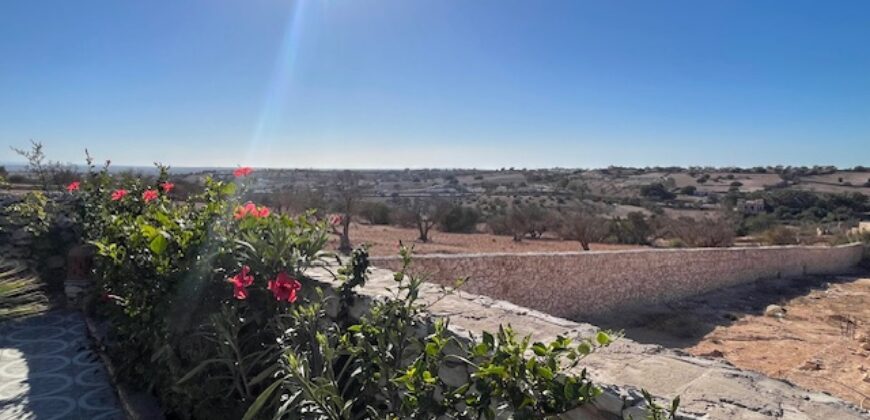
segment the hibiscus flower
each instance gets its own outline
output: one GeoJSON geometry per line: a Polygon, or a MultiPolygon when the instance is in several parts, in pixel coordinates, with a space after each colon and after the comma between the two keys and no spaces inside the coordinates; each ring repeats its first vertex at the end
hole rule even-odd
{"type": "Polygon", "coordinates": [[[254,170],[250,167],[239,167],[233,171],[233,175],[236,177],[242,177],[250,175],[253,171],[254,170]]]}
{"type": "Polygon", "coordinates": [[[67,191],[70,192],[76,191],[80,189],[80,181],[74,181],[70,183],[66,188],[67,191]]]}
{"type": "Polygon", "coordinates": [[[253,276],[249,275],[250,269],[248,266],[243,266],[238,274],[228,279],[228,280],[233,286],[233,297],[242,301],[248,297],[248,292],[246,288],[252,284],[254,280],[253,276]]]}
{"type": "Polygon", "coordinates": [[[291,277],[285,272],[280,272],[276,278],[268,283],[268,288],[273,294],[278,301],[286,301],[293,304],[297,299],[297,293],[301,288],[301,283],[296,279],[291,277]]]}
{"type": "Polygon", "coordinates": [[[257,213],[256,205],[250,201],[242,205],[237,207],[234,214],[234,218],[238,220],[250,215],[257,213]]]}
{"type": "Polygon", "coordinates": [[[261,218],[268,217],[271,213],[270,208],[263,206],[257,206],[253,203],[249,201],[242,206],[237,207],[234,213],[234,218],[237,220],[241,219],[245,217],[250,216],[257,218],[261,218]]]}
{"type": "Polygon", "coordinates": [[[129,192],[125,189],[117,189],[112,193],[111,198],[112,201],[118,201],[124,198],[128,193],[129,192]]]}
{"type": "Polygon", "coordinates": [[[167,181],[168,182],[163,182],[160,186],[163,191],[168,194],[169,193],[175,188],[175,184],[167,181]]]}
{"type": "Polygon", "coordinates": [[[144,191],[142,195],[143,200],[147,203],[154,200],[158,198],[158,192],[155,190],[147,189],[149,190],[144,191]]]}

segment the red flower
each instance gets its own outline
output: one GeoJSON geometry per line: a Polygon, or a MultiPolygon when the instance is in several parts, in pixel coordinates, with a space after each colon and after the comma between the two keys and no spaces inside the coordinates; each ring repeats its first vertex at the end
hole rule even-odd
{"type": "Polygon", "coordinates": [[[111,198],[112,201],[118,201],[124,198],[128,193],[128,191],[124,189],[117,189],[112,193],[111,198]]]}
{"type": "Polygon", "coordinates": [[[240,167],[235,170],[234,169],[233,175],[236,177],[242,177],[250,175],[253,171],[254,170],[250,167],[240,167]]]}
{"type": "Polygon", "coordinates": [[[72,192],[80,189],[80,182],[78,181],[74,181],[70,183],[66,188],[68,192],[72,192]]]}
{"type": "Polygon", "coordinates": [[[158,192],[155,190],[147,189],[149,190],[144,191],[142,195],[143,200],[147,203],[154,200],[158,198],[158,192]]]}
{"type": "Polygon", "coordinates": [[[257,213],[256,205],[249,201],[242,206],[237,207],[234,214],[234,218],[238,220],[250,215],[257,213]]]}
{"type": "Polygon", "coordinates": [[[160,186],[163,191],[168,194],[169,193],[175,188],[175,184],[167,181],[168,182],[163,182],[160,186]]]}
{"type": "Polygon", "coordinates": [[[249,275],[250,269],[248,266],[243,266],[240,272],[235,276],[228,279],[229,282],[233,284],[233,297],[240,300],[246,299],[248,295],[246,288],[252,284],[254,280],[253,276],[249,275]]]}
{"type": "Polygon", "coordinates": [[[234,216],[235,219],[238,220],[248,216],[252,216],[256,218],[261,218],[269,216],[271,212],[267,207],[263,206],[258,207],[253,203],[249,201],[242,206],[238,206],[235,211],[234,216]]]}
{"type": "Polygon", "coordinates": [[[285,300],[290,303],[294,303],[297,299],[297,293],[301,288],[301,283],[297,280],[289,276],[284,272],[280,272],[274,280],[268,282],[268,288],[273,294],[278,301],[283,301],[285,300]]]}

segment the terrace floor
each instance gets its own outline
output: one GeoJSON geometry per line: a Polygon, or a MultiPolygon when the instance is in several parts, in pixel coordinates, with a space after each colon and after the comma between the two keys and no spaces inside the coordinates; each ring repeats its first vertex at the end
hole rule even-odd
{"type": "Polygon", "coordinates": [[[0,257],[0,420],[19,419],[49,420],[56,419],[124,419],[113,387],[98,356],[92,351],[83,315],[78,311],[55,309],[62,300],[62,293],[49,287],[43,280],[24,265],[0,257]]]}
{"type": "Polygon", "coordinates": [[[89,348],[90,342],[87,336],[84,318],[78,311],[55,310],[24,318],[0,322],[0,419],[90,419],[99,420],[124,418],[113,387],[99,358],[89,348]]]}

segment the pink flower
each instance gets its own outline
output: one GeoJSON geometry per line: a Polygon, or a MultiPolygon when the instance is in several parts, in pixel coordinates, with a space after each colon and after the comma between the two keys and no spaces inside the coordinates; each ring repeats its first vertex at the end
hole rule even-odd
{"type": "Polygon", "coordinates": [[[301,284],[298,280],[287,275],[286,272],[280,272],[274,280],[268,282],[268,288],[273,294],[278,301],[286,301],[293,304],[297,299],[297,293],[301,288],[301,284]]]}
{"type": "Polygon", "coordinates": [[[343,220],[343,216],[339,214],[333,214],[329,216],[329,223],[334,226],[337,225],[341,224],[342,220],[343,220]]]}
{"type": "Polygon", "coordinates": [[[253,276],[249,275],[250,269],[248,266],[243,266],[237,275],[228,279],[228,280],[233,286],[233,297],[242,301],[248,297],[248,291],[245,289],[252,284],[254,280],[253,276]]]}
{"type": "Polygon", "coordinates": [[[76,191],[80,189],[80,181],[74,181],[70,183],[66,188],[67,191],[70,192],[76,191]]]}
{"type": "Polygon", "coordinates": [[[242,177],[250,175],[253,171],[254,170],[250,167],[240,167],[235,170],[234,169],[233,175],[236,177],[242,177]]]}
{"type": "Polygon", "coordinates": [[[117,189],[112,193],[111,198],[112,201],[118,201],[124,198],[128,193],[129,192],[125,189],[117,189]]]}
{"type": "Polygon", "coordinates": [[[167,181],[168,182],[163,182],[160,186],[163,191],[168,194],[169,193],[175,188],[175,184],[167,181]]]}
{"type": "Polygon", "coordinates": [[[268,217],[271,213],[269,208],[264,206],[262,206],[257,209],[256,217],[261,218],[268,217]]]}
{"type": "Polygon", "coordinates": [[[143,200],[147,203],[154,200],[158,198],[158,192],[154,190],[149,189],[145,191],[144,191],[142,195],[143,200]]]}

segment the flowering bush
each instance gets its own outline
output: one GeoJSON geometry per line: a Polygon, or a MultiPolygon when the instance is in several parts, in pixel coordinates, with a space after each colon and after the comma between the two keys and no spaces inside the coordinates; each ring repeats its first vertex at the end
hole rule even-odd
{"type": "MultiPolygon", "coordinates": [[[[236,368],[228,375],[245,386],[233,387],[230,380],[212,385],[216,388],[237,390],[229,400],[209,387],[191,382],[178,382],[205,360],[219,359],[222,349],[203,345],[222,330],[220,342],[236,342],[236,349],[247,349],[254,355],[265,346],[274,345],[275,333],[272,326],[275,316],[297,301],[303,293],[302,272],[323,259],[328,230],[325,223],[316,221],[309,213],[296,218],[274,214],[267,208],[250,202],[240,204],[246,192],[244,178],[232,183],[207,179],[204,192],[187,200],[174,200],[166,169],[162,167],[156,182],[146,183],[137,179],[120,179],[110,176],[105,168],[101,172],[89,171],[86,179],[69,184],[67,191],[79,198],[86,239],[96,247],[97,296],[108,297],[108,303],[94,304],[94,310],[110,321],[113,354],[126,377],[153,388],[170,411],[189,412],[195,417],[210,417],[211,411],[227,413],[241,406],[238,402],[250,399],[259,390],[251,381],[238,379],[255,370],[274,368],[276,358],[245,362],[245,373],[236,368]]],[[[196,370],[197,375],[220,371],[219,366],[209,364],[196,370]]],[[[242,178],[252,172],[248,168],[238,175],[242,178]]]]}
{"type": "MultiPolygon", "coordinates": [[[[86,239],[97,248],[96,269],[98,288],[93,310],[109,322],[110,353],[127,380],[155,393],[172,418],[220,419],[255,418],[493,418],[508,411],[518,418],[539,418],[563,412],[589,402],[600,393],[583,372],[577,375],[568,372],[597,347],[609,345],[612,337],[605,333],[578,343],[561,337],[551,343],[534,343],[516,336],[508,326],[469,344],[448,335],[445,322],[430,323],[418,299],[422,279],[400,270],[392,296],[374,303],[361,318],[349,309],[360,299],[354,289],[365,285],[368,274],[368,255],[364,248],[354,251],[349,262],[336,274],[343,283],[329,299],[305,274],[306,269],[323,264],[330,255],[323,251],[333,221],[318,221],[311,212],[291,218],[244,199],[249,168],[235,169],[235,183],[207,179],[203,193],[186,200],[175,200],[165,167],[155,182],[112,178],[105,168],[66,188],[79,199],[86,239]],[[440,370],[451,363],[471,372],[466,384],[450,383],[440,376],[440,370]],[[339,308],[327,315],[329,304],[339,308]]],[[[402,249],[406,269],[410,263],[410,250],[402,249]]]]}

